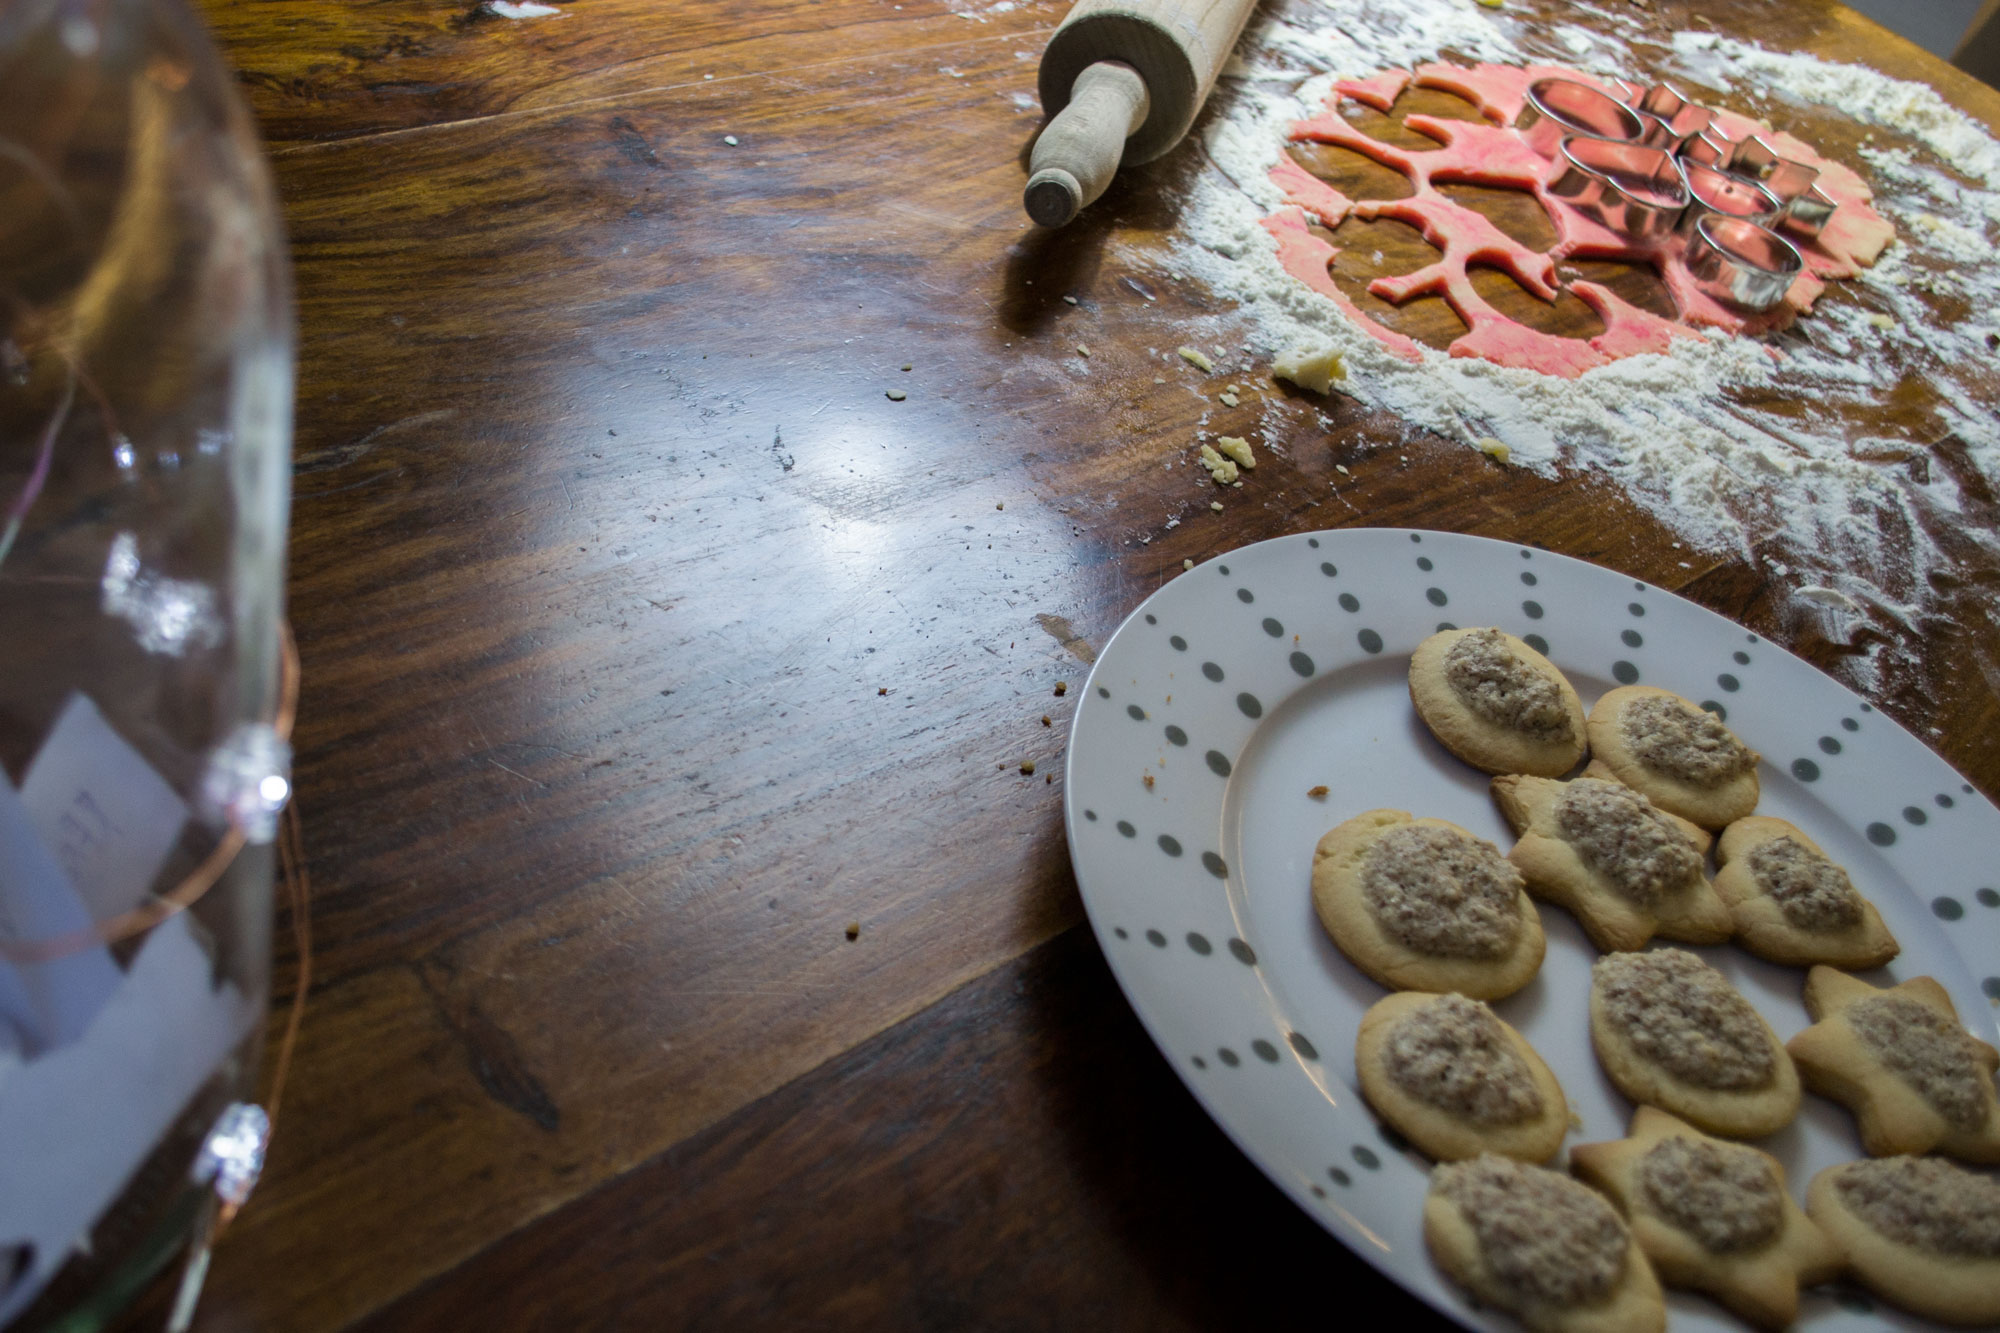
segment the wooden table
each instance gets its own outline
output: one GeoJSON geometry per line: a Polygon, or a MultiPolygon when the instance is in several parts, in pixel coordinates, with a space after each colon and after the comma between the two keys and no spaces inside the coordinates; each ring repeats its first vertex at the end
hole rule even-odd
{"type": "MultiPolygon", "coordinates": [[[[199,1326],[256,1329],[1318,1326],[1365,1296],[1417,1325],[1429,1318],[1292,1207],[1209,1123],[1142,1033],[1087,930],[1063,843],[1061,770],[1068,723],[1095,645],[1188,559],[1278,534],[1369,521],[1536,542],[1675,589],[1841,674],[1849,651],[1782,617],[1762,567],[1674,550],[1674,533],[1607,484],[1508,469],[1349,400],[1293,396],[1251,371],[1264,465],[1218,515],[1184,465],[1211,394],[1153,382],[1190,321],[1232,311],[1193,282],[1161,281],[1196,151],[1129,173],[1072,229],[1036,235],[1019,208],[1036,57],[1064,7],[1055,0],[575,0],[557,17],[518,22],[416,0],[212,2],[206,11],[266,133],[295,251],[301,332],[291,608],[305,667],[296,782],[309,851],[317,952],[302,1038],[266,1180],[219,1250],[199,1326]]],[[[1874,695],[1990,795],[2000,794],[2000,684],[1977,609],[1922,626],[1918,662],[1874,695]]],[[[2000,97],[1827,0],[1656,0],[1656,15],[1927,80],[1992,126],[2000,97]]],[[[2000,567],[1963,570],[1962,609],[1991,596],[2000,567]]],[[[1556,0],[1508,0],[1513,7],[1596,21],[1556,0]]],[[[282,1011],[297,973],[285,952],[274,997],[282,1011]]]]}

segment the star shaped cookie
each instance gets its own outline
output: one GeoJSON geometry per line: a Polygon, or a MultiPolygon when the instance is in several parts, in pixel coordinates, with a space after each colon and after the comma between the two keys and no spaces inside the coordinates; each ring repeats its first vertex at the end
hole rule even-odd
{"type": "Polygon", "coordinates": [[[1720,943],[1734,931],[1730,912],[1703,873],[1710,835],[1693,824],[1658,809],[1642,794],[1620,783],[1585,777],[1567,783],[1539,777],[1512,775],[1495,778],[1490,786],[1497,803],[1519,838],[1508,857],[1521,871],[1530,893],[1572,911],[1599,950],[1620,951],[1642,948],[1655,934],[1690,943],[1720,943]]]}
{"type": "Polygon", "coordinates": [[[1640,1105],[1623,1140],[1575,1146],[1571,1153],[1572,1171],[1610,1198],[1627,1220],[1635,1240],[1665,1284],[1703,1292],[1759,1327],[1782,1328],[1797,1318],[1800,1288],[1832,1279],[1843,1266],[1843,1251],[1799,1208],[1786,1189],[1783,1168],[1774,1157],[1748,1146],[1709,1137],[1663,1110],[1640,1105]]]}
{"type": "Polygon", "coordinates": [[[1889,988],[1879,988],[1822,964],[1808,972],[1803,1001],[1815,1022],[1786,1045],[1807,1087],[1847,1106],[1855,1115],[1863,1146],[1873,1157],[1936,1151],[1974,1163],[2000,1163],[2000,1097],[1996,1096],[1994,1073],[2000,1066],[2000,1051],[1970,1035],[1962,1026],[1947,991],[1932,977],[1916,977],[1889,988]]]}

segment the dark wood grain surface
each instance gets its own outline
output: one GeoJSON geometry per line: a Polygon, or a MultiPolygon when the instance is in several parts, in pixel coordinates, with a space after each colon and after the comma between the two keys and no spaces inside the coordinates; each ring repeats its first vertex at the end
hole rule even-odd
{"type": "MultiPolygon", "coordinates": [[[[1072,229],[1037,235],[1020,212],[1035,60],[1062,4],[580,0],[534,22],[415,0],[264,0],[205,8],[269,139],[295,253],[301,332],[291,609],[305,668],[296,775],[315,891],[314,985],[267,1178],[219,1251],[200,1323],[205,1329],[745,1327],[1220,1327],[1320,1323],[1347,1289],[1401,1299],[1298,1213],[1213,1130],[1143,1037],[1087,935],[1062,836],[1060,768],[1072,703],[1096,645],[1187,560],[1287,532],[1360,523],[1452,529],[1548,546],[1678,590],[1835,672],[1854,651],[1789,618],[1748,559],[1686,557],[1672,531],[1602,479],[1512,470],[1349,399],[1294,394],[1249,360],[1204,378],[1171,355],[1192,323],[1227,331],[1235,314],[1170,262],[1195,151],[1128,172],[1072,229]],[[1264,464],[1218,511],[1184,462],[1221,383],[1239,381],[1264,464]]],[[[1927,621],[1875,698],[1990,794],[2000,791],[2000,680],[1985,642],[1999,569],[1967,566],[1957,613],[1927,621]]],[[[1829,2],[1657,3],[1657,15],[1928,80],[1991,125],[2000,97],[1829,2]]],[[[1434,341],[1452,315],[1397,312],[1434,341]]]]}

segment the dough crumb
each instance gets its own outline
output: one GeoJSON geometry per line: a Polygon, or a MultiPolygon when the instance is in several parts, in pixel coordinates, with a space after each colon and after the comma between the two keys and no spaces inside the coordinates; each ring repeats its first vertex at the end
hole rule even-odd
{"type": "Polygon", "coordinates": [[[1224,507],[1220,501],[1212,501],[1210,504],[1210,509],[1215,512],[1222,512],[1224,507]]]}
{"type": "Polygon", "coordinates": [[[1215,482],[1225,485],[1235,482],[1238,477],[1238,465],[1218,452],[1214,446],[1203,444],[1200,448],[1199,460],[1208,471],[1215,482]]]}
{"type": "Polygon", "coordinates": [[[1194,567],[1194,563],[1191,558],[1184,558],[1182,567],[1184,571],[1191,571],[1194,567]]]}
{"type": "Polygon", "coordinates": [[[1509,464],[1511,452],[1508,445],[1494,437],[1483,437],[1477,443],[1478,450],[1502,464],[1509,464]]]}
{"type": "Polygon", "coordinates": [[[1233,392],[1226,391],[1219,395],[1219,400],[1224,406],[1232,408],[1239,406],[1240,398],[1233,392]]]}
{"type": "Polygon", "coordinates": [[[1019,767],[1019,771],[1024,775],[1033,775],[1036,770],[1036,766],[1035,761],[1030,759],[1021,761],[1019,767]]]}
{"type": "Polygon", "coordinates": [[[1348,468],[1345,465],[1337,464],[1335,466],[1336,471],[1345,476],[1351,475],[1348,468]]]}
{"type": "Polygon", "coordinates": [[[1231,459],[1240,467],[1247,470],[1254,469],[1256,465],[1249,442],[1241,437],[1223,436],[1218,439],[1216,446],[1219,452],[1231,459]]]}
{"type": "Polygon", "coordinates": [[[851,921],[846,926],[844,931],[846,939],[852,942],[857,940],[860,933],[860,924],[856,921],[851,921]]]}
{"type": "Polygon", "coordinates": [[[886,397],[892,401],[904,401],[907,396],[905,391],[898,389],[890,389],[886,391],[886,397]]]}
{"type": "Polygon", "coordinates": [[[1067,694],[1067,686],[1066,682],[1060,680],[1055,683],[1053,692],[1056,697],[1061,697],[1067,694]]]}
{"type": "Polygon", "coordinates": [[[723,141],[727,146],[737,146],[739,142],[738,138],[733,135],[725,135],[723,141]]]}
{"type": "Polygon", "coordinates": [[[1065,294],[1062,299],[1066,303],[1073,306],[1079,305],[1078,298],[1073,295],[1065,294]]]}
{"type": "Polygon", "coordinates": [[[1290,382],[1298,387],[1325,395],[1331,392],[1334,382],[1346,379],[1346,371],[1340,354],[1335,348],[1327,347],[1312,351],[1296,348],[1280,353],[1273,367],[1273,376],[1290,382]]]}
{"type": "Polygon", "coordinates": [[[1308,797],[1317,800],[1324,800],[1330,791],[1328,785],[1321,784],[1308,789],[1307,793],[1308,797]]]}
{"type": "Polygon", "coordinates": [[[1076,351],[1079,356],[1087,359],[1092,355],[1087,345],[1081,344],[1076,344],[1076,351]]]}
{"type": "Polygon", "coordinates": [[[1212,373],[1214,369],[1213,361],[1196,347],[1188,346],[1183,346],[1178,349],[1178,355],[1191,365],[1207,373],[1212,373]]]}

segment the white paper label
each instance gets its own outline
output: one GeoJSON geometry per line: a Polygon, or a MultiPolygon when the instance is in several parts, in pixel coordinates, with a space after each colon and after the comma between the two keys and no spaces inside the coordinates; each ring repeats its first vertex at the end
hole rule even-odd
{"type": "Polygon", "coordinates": [[[73,693],[28,769],[21,786],[21,800],[43,840],[96,920],[103,921],[135,908],[146,897],[187,820],[187,806],[138,751],[120,737],[86,695],[73,693]]]}
{"type": "Polygon", "coordinates": [[[0,1257],[27,1247],[27,1268],[13,1284],[0,1286],[0,1326],[24,1309],[88,1233],[193,1096],[255,1023],[259,1013],[232,983],[212,988],[210,961],[193,936],[186,915],[176,915],[152,930],[120,986],[82,1040],[8,1071],[0,1082],[0,1257]]]}
{"type": "MultiPolygon", "coordinates": [[[[16,963],[0,958],[0,1017],[13,1026],[19,1043],[32,1056],[79,1038],[120,983],[122,974],[103,944],[89,944],[77,951],[46,961],[16,963]]],[[[47,849],[18,795],[0,774],[0,939],[27,945],[88,932],[95,923],[58,862],[47,849]]]]}

